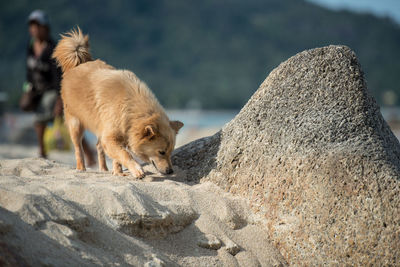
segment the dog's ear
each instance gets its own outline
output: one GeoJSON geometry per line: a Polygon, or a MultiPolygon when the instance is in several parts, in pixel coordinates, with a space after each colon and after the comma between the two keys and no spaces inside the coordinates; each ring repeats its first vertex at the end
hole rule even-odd
{"type": "Polygon", "coordinates": [[[173,130],[175,130],[176,134],[178,134],[179,130],[185,125],[182,122],[178,121],[170,121],[170,125],[173,130]]]}
{"type": "Polygon", "coordinates": [[[155,125],[147,125],[146,127],[145,125],[143,132],[143,136],[141,137],[149,139],[153,138],[156,134],[156,130],[154,126],[155,125]]]}

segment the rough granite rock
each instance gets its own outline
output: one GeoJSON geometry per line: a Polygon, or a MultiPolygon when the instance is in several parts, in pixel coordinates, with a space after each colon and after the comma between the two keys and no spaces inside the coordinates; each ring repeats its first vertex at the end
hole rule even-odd
{"type": "Polygon", "coordinates": [[[398,265],[400,258],[400,149],[399,143],[382,117],[377,104],[368,92],[361,68],[354,53],[346,46],[330,46],[301,52],[274,69],[238,115],[219,132],[213,136],[198,140],[180,148],[174,153],[173,162],[187,172],[188,180],[195,182],[212,181],[228,191],[245,196],[253,203],[254,208],[265,214],[269,236],[289,264],[310,266],[323,264],[332,265],[398,265]]]}

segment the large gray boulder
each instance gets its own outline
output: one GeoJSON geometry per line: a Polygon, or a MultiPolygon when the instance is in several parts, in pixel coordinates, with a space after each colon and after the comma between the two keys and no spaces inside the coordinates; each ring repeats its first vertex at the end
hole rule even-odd
{"type": "Polygon", "coordinates": [[[346,46],[330,46],[306,51],[294,56],[273,70],[238,115],[219,132],[213,136],[195,141],[177,150],[173,157],[174,164],[187,171],[187,178],[194,182],[212,181],[226,190],[249,198],[254,208],[265,215],[269,237],[290,264],[310,265],[329,264],[348,264],[397,265],[400,259],[400,148],[399,143],[382,117],[378,106],[369,93],[356,55],[346,46]]]}

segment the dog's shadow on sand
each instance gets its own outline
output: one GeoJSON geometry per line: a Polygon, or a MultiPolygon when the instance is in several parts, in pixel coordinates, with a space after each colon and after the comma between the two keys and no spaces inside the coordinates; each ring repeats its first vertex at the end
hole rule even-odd
{"type": "Polygon", "coordinates": [[[180,170],[175,170],[173,174],[169,175],[159,174],[161,173],[157,172],[145,171],[145,177],[142,179],[141,180],[145,182],[162,182],[166,181],[183,182],[187,182],[185,172],[179,169],[180,170]]]}
{"type": "Polygon", "coordinates": [[[151,164],[143,164],[142,166],[145,172],[145,177],[141,179],[139,179],[133,178],[133,176],[129,174],[129,170],[127,169],[123,169],[123,173],[129,175],[125,176],[128,179],[134,179],[138,181],[149,182],[157,182],[172,181],[176,182],[187,183],[186,175],[186,171],[181,170],[178,166],[174,166],[174,172],[173,174],[165,175],[167,174],[162,174],[155,169],[151,164]]]}

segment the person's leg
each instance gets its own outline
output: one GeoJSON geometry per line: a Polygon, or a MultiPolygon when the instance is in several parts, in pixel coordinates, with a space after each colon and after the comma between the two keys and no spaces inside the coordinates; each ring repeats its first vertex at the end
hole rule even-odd
{"type": "Polygon", "coordinates": [[[44,146],[44,134],[46,127],[46,123],[36,122],[35,125],[34,125],[38,140],[39,148],[39,156],[43,158],[47,158],[47,155],[44,146]]]}
{"type": "Polygon", "coordinates": [[[47,123],[53,120],[53,110],[57,97],[57,92],[53,90],[44,92],[42,96],[38,107],[35,113],[35,118],[34,127],[37,135],[39,147],[39,156],[44,158],[48,158],[45,150],[44,139],[44,135],[46,128],[47,123]]]}

